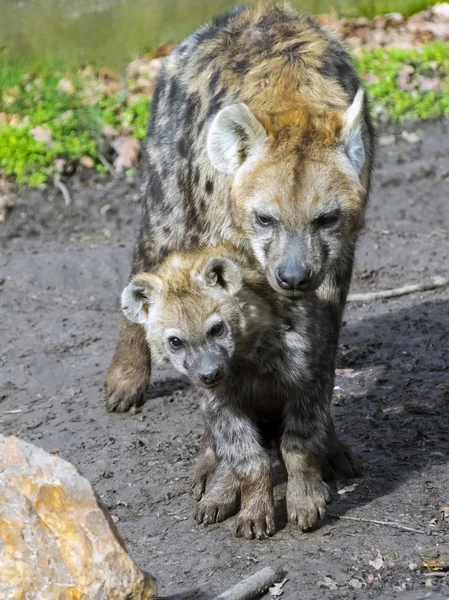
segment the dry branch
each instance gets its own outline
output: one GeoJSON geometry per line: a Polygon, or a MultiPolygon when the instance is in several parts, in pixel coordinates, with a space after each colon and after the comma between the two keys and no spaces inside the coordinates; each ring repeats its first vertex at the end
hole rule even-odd
{"type": "Polygon", "coordinates": [[[266,591],[271,586],[282,579],[284,575],[283,569],[279,568],[274,569],[270,567],[266,567],[245,579],[226,591],[215,597],[213,600],[250,600],[266,591]]]}
{"type": "Polygon", "coordinates": [[[408,532],[421,534],[426,535],[430,535],[424,530],[412,528],[393,522],[376,520],[366,519],[366,518],[332,514],[328,513],[328,516],[332,518],[344,520],[348,520],[365,523],[389,527],[408,532]]]}
{"type": "Polygon", "coordinates": [[[429,291],[445,287],[449,285],[449,278],[445,278],[440,276],[435,276],[430,281],[419,284],[412,284],[388,290],[383,290],[365,293],[356,293],[348,295],[348,302],[367,302],[379,299],[391,298],[425,291],[429,291]]]}
{"type": "Polygon", "coordinates": [[[59,174],[56,174],[53,179],[53,182],[55,186],[56,187],[60,190],[63,196],[64,202],[66,207],[70,206],[72,201],[71,198],[69,191],[67,187],[62,181],[59,174]]]}

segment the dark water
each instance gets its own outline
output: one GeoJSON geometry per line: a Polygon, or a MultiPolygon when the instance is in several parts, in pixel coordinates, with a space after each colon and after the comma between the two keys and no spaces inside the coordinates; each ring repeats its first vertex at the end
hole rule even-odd
{"type": "MultiPolygon", "coordinates": [[[[220,12],[242,3],[230,0],[10,0],[0,0],[0,59],[7,56],[10,61],[32,61],[51,58],[72,60],[78,63],[94,61],[99,64],[120,68],[129,60],[136,57],[166,41],[179,41],[201,24],[220,12]]],[[[292,4],[299,9],[317,14],[336,10],[340,13],[353,15],[395,11],[411,12],[426,6],[426,0],[292,0],[292,4]]]]}

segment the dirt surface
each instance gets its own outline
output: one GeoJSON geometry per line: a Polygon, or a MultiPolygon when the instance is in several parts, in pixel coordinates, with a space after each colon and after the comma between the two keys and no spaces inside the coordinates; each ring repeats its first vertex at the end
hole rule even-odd
{"type": "MultiPolygon", "coordinates": [[[[349,304],[342,334],[334,406],[337,430],[363,460],[364,474],[353,490],[339,495],[334,488],[334,500],[328,509],[331,514],[397,523],[426,533],[412,532],[364,522],[328,518],[318,530],[305,535],[287,523],[284,504],[285,482],[276,486],[278,533],[265,543],[234,538],[232,520],[205,529],[193,520],[194,502],[187,493],[201,431],[197,394],[171,370],[155,370],[143,409],[135,415],[107,414],[103,408],[102,387],[117,333],[119,295],[127,276],[140,211],[137,183],[100,180],[71,183],[72,204],[67,209],[57,192],[24,192],[5,223],[1,224],[0,291],[0,431],[32,442],[71,461],[91,481],[113,514],[134,558],[158,578],[163,597],[206,600],[264,566],[283,566],[288,572],[282,600],[329,598],[424,598],[430,591],[449,597],[449,574],[430,575],[417,568],[431,559],[449,560],[449,523],[442,518],[441,507],[449,506],[449,289],[365,304],[349,304]]],[[[434,275],[449,274],[449,139],[447,122],[415,126],[423,142],[411,145],[402,140],[380,148],[374,188],[365,233],[360,243],[352,291],[368,291],[419,282],[434,275]]]]}

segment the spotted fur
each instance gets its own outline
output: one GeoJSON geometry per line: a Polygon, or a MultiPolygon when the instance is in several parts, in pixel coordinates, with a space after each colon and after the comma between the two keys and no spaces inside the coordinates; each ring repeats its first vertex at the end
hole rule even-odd
{"type": "Polygon", "coordinates": [[[199,501],[196,517],[201,522],[210,523],[221,520],[234,513],[241,499],[241,510],[237,518],[237,534],[250,538],[271,535],[275,530],[270,460],[261,440],[274,439],[280,448],[288,474],[287,503],[289,519],[304,529],[311,528],[324,514],[329,492],[323,480],[324,468],[340,460],[333,473],[355,475],[351,453],[335,436],[328,402],[333,386],[333,377],[322,373],[323,365],[332,360],[333,351],[331,331],[319,327],[328,312],[318,297],[308,296],[300,303],[285,303],[269,287],[257,264],[248,254],[230,246],[220,246],[170,255],[155,272],[136,274],[123,293],[122,306],[126,316],[144,327],[147,341],[157,361],[169,361],[203,391],[202,409],[205,420],[205,435],[194,483],[194,494],[199,501]],[[216,380],[205,383],[201,376],[205,368],[220,374],[216,380]]]}

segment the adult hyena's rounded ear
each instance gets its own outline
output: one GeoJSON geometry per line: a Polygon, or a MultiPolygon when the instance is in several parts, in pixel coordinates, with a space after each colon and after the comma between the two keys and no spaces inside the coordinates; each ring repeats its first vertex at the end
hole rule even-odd
{"type": "Polygon", "coordinates": [[[207,287],[216,288],[223,290],[227,293],[233,295],[239,292],[242,286],[242,276],[239,268],[235,263],[228,259],[219,257],[221,258],[212,258],[208,260],[201,274],[201,278],[207,287]]]}
{"type": "Polygon", "coordinates": [[[343,119],[342,140],[348,157],[352,165],[358,176],[360,176],[363,167],[366,161],[365,147],[363,141],[363,122],[364,94],[363,90],[359,89],[352,103],[343,115],[343,119]]]}
{"type": "Polygon", "coordinates": [[[234,174],[247,158],[263,151],[267,137],[267,132],[248,107],[243,102],[223,108],[215,117],[210,127],[207,139],[207,153],[212,164],[219,172],[234,174]]]}
{"type": "Polygon", "coordinates": [[[143,273],[135,276],[122,292],[121,301],[122,310],[125,316],[131,321],[140,324],[144,324],[148,319],[149,312],[154,305],[158,296],[162,290],[162,282],[157,276],[150,274],[143,273]]]}

